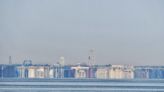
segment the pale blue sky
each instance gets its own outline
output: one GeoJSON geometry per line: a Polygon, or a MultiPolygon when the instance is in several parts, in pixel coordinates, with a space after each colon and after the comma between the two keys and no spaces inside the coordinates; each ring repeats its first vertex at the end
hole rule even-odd
{"type": "Polygon", "coordinates": [[[51,64],[56,63],[60,56],[64,56],[66,60],[64,61],[68,64],[70,63],[87,62],[88,57],[89,49],[95,48],[96,58],[96,64],[124,64],[143,65],[141,64],[150,65],[164,65],[164,0],[0,0],[0,63],[8,63],[8,57],[11,55],[14,63],[22,63],[24,59],[29,58],[33,60],[33,63],[46,63],[51,64]]]}

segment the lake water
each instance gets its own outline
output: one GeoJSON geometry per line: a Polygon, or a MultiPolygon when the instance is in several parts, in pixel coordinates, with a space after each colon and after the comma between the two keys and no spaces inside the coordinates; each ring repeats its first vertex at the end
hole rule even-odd
{"type": "Polygon", "coordinates": [[[164,80],[113,80],[95,79],[0,79],[0,92],[164,92],[164,80]]]}

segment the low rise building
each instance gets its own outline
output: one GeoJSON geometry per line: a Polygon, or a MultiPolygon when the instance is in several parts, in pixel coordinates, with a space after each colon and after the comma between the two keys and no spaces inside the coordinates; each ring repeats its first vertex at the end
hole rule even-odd
{"type": "Polygon", "coordinates": [[[96,74],[96,78],[99,79],[109,79],[109,72],[110,66],[104,65],[100,65],[96,67],[97,69],[96,74]]]}
{"type": "Polygon", "coordinates": [[[133,69],[134,71],[133,66],[127,65],[113,65],[110,67],[109,74],[109,78],[112,79],[133,79],[134,78],[134,74],[133,69]]]}
{"type": "Polygon", "coordinates": [[[0,65],[0,77],[3,78],[17,78],[18,74],[17,69],[16,70],[17,65],[0,65]]]}
{"type": "Polygon", "coordinates": [[[80,65],[76,66],[70,68],[75,71],[75,76],[73,77],[78,78],[88,78],[88,73],[89,67],[85,66],[81,66],[80,65]]]}
{"type": "Polygon", "coordinates": [[[96,78],[96,74],[97,68],[96,66],[91,66],[90,68],[89,66],[88,74],[88,78],[96,78]]]}
{"type": "Polygon", "coordinates": [[[149,67],[147,66],[135,66],[134,74],[134,78],[137,79],[149,79],[149,67]]]}
{"type": "Polygon", "coordinates": [[[33,65],[27,66],[29,65],[25,66],[21,65],[23,66],[18,66],[17,68],[18,74],[18,78],[49,78],[49,65],[33,65]]]}
{"type": "Polygon", "coordinates": [[[164,77],[164,66],[135,66],[134,76],[135,74],[134,78],[139,79],[163,79],[164,77]]]}
{"type": "Polygon", "coordinates": [[[74,78],[75,76],[75,69],[71,69],[71,66],[64,66],[64,78],[74,78]]]}

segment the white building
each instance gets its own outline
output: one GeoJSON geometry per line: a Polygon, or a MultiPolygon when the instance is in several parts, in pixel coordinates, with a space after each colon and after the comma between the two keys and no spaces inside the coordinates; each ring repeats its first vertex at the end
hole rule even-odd
{"type": "Polygon", "coordinates": [[[21,65],[23,66],[19,66],[17,67],[18,73],[18,78],[49,78],[49,66],[41,65],[35,65],[25,66],[21,65]]]}
{"type": "Polygon", "coordinates": [[[112,65],[109,71],[109,78],[112,79],[133,79],[134,77],[133,66],[125,65],[112,65]]]}
{"type": "Polygon", "coordinates": [[[49,78],[54,78],[54,69],[52,68],[50,68],[49,74],[49,78]]]}
{"type": "Polygon", "coordinates": [[[101,66],[97,67],[96,76],[96,78],[101,79],[133,79],[134,77],[133,66],[125,65],[113,65],[109,66],[101,66]]]}
{"type": "Polygon", "coordinates": [[[109,69],[107,68],[98,68],[96,72],[96,78],[101,79],[108,79],[109,71],[109,69]]]}
{"type": "Polygon", "coordinates": [[[51,68],[49,72],[50,78],[64,78],[64,66],[62,66],[59,64],[53,64],[55,65],[51,66],[51,68]]]}
{"type": "Polygon", "coordinates": [[[75,78],[87,78],[88,77],[88,73],[89,67],[83,66],[79,66],[81,65],[74,67],[72,67],[70,68],[75,70],[75,78]]]}
{"type": "Polygon", "coordinates": [[[23,66],[17,66],[18,76],[18,78],[25,78],[25,67],[23,66]]]}
{"type": "Polygon", "coordinates": [[[28,69],[28,78],[37,78],[35,74],[36,68],[35,66],[29,66],[28,69]]]}

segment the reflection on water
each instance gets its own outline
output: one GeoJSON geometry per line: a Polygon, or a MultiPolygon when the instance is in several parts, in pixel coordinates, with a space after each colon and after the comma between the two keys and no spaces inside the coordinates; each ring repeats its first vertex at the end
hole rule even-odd
{"type": "Polygon", "coordinates": [[[0,81],[0,92],[164,92],[164,80],[107,80],[89,79],[2,79],[0,81]]]}

